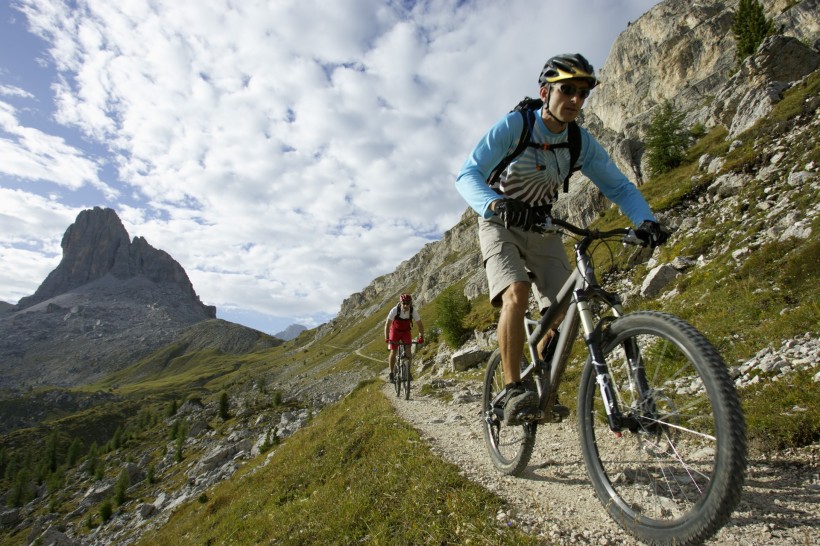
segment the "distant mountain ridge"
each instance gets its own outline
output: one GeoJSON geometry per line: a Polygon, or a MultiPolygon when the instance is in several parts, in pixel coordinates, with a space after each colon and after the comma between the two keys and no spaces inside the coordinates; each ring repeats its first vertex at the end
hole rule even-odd
{"type": "Polygon", "coordinates": [[[308,328],[300,324],[292,324],[285,329],[273,335],[275,337],[284,341],[288,341],[294,339],[300,335],[304,331],[308,328]]]}

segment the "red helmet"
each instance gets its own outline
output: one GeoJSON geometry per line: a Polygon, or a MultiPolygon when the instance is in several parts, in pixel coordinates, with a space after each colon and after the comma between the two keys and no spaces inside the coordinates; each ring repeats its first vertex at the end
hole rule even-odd
{"type": "Polygon", "coordinates": [[[402,294],[400,297],[400,302],[404,304],[408,304],[408,305],[412,303],[412,296],[409,294],[402,294]]]}

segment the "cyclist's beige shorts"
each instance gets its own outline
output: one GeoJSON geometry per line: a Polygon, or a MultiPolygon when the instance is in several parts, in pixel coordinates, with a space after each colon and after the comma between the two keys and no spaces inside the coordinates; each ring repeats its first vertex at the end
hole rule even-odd
{"type": "Polygon", "coordinates": [[[515,228],[506,229],[498,217],[494,216],[487,220],[479,217],[479,240],[489,286],[489,293],[492,304],[497,307],[501,305],[501,293],[514,282],[530,282],[534,284],[534,294],[541,310],[545,309],[554,301],[560,289],[570,274],[570,266],[560,235],[554,234],[544,235],[515,228]]]}

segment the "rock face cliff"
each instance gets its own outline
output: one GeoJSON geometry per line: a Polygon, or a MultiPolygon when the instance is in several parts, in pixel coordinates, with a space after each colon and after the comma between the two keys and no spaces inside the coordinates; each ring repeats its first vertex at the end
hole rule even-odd
{"type": "Polygon", "coordinates": [[[95,208],[80,213],[62,239],[63,257],[57,268],[48,275],[36,292],[0,314],[0,388],[16,389],[37,385],[70,386],[90,381],[120,368],[176,338],[184,329],[196,323],[215,318],[216,309],[201,302],[181,265],[165,252],[154,248],[143,237],[135,237],[132,242],[114,210],[95,208]]]}
{"type": "Polygon", "coordinates": [[[657,107],[667,100],[686,115],[684,122],[688,127],[701,122],[707,129],[719,124],[727,127],[734,136],[765,115],[789,85],[817,69],[820,32],[818,0],[764,2],[767,16],[780,32],[762,43],[755,55],[738,64],[732,29],[733,13],[738,7],[738,0],[711,0],[690,2],[661,2],[642,16],[617,38],[599,75],[603,82],[590,97],[585,108],[585,124],[607,148],[622,171],[637,184],[643,184],[645,170],[642,166],[643,144],[647,126],[657,107]]]}
{"type": "MultiPolygon", "coordinates": [[[[61,243],[63,258],[55,270],[51,272],[33,295],[20,300],[16,307],[21,310],[77,288],[108,275],[123,281],[135,277],[143,277],[154,284],[170,284],[179,289],[181,295],[187,296],[194,302],[200,302],[182,266],[165,252],[154,248],[142,237],[135,237],[131,242],[127,232],[114,210],[96,207],[79,213],[74,224],[66,230],[61,243]]],[[[215,308],[200,305],[205,316],[215,318],[215,308]]]]}
{"type": "MultiPolygon", "coordinates": [[[[699,122],[708,129],[721,124],[732,138],[768,114],[783,92],[820,67],[820,8],[818,0],[789,1],[781,0],[765,4],[766,14],[780,31],[764,40],[754,55],[738,63],[731,25],[739,0],[720,0],[681,2],[668,0],[659,3],[633,23],[617,38],[599,75],[604,83],[596,88],[585,106],[582,123],[602,144],[625,175],[639,187],[646,181],[643,142],[647,127],[657,107],[668,99],[686,116],[684,123],[688,128],[699,122]]],[[[399,265],[395,272],[376,279],[362,291],[345,299],[336,319],[318,330],[319,337],[337,322],[368,316],[403,291],[411,290],[421,303],[431,301],[440,291],[456,281],[466,278],[465,295],[471,299],[487,293],[487,287],[477,239],[476,214],[469,208],[457,224],[440,241],[426,245],[418,254],[399,265]]],[[[561,194],[553,209],[554,215],[580,225],[587,225],[610,204],[590,181],[578,172],[571,181],[569,194],[561,194]]]]}

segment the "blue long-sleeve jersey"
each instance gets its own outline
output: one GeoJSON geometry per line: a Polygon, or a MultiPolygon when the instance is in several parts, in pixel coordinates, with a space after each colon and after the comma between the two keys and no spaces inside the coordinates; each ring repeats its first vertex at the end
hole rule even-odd
{"type": "MultiPolygon", "coordinates": [[[[524,122],[522,116],[516,112],[511,112],[495,124],[481,139],[463,165],[456,179],[456,188],[469,205],[486,220],[494,214],[489,207],[492,201],[505,197],[517,198],[532,205],[553,203],[570,167],[568,149],[544,150],[528,147],[509,167],[495,187],[491,187],[486,183],[494,168],[517,147],[524,122]]],[[[584,128],[580,128],[581,138],[581,148],[578,163],[581,167],[581,172],[591,180],[609,200],[617,204],[628,218],[637,226],[645,220],[656,220],[648,204],[640,192],[617,167],[603,148],[584,128]]],[[[536,115],[531,141],[554,144],[568,141],[567,129],[558,134],[550,133],[540,115],[536,115]]]]}

